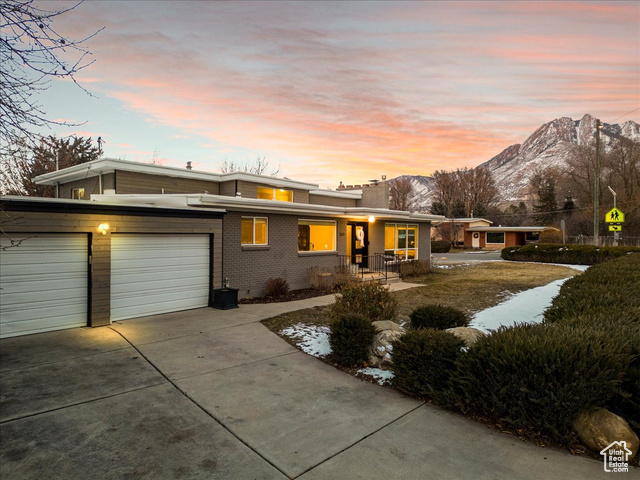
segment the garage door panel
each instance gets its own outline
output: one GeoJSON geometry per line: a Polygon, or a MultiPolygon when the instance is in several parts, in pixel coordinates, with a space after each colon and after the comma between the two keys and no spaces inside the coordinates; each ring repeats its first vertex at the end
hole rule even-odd
{"type": "MultiPolygon", "coordinates": [[[[80,295],[72,290],[66,289],[55,290],[36,292],[38,297],[37,302],[42,308],[46,308],[50,306],[70,304],[76,304],[85,305],[87,301],[86,295],[80,295]]],[[[15,311],[32,302],[33,302],[34,293],[26,290],[26,285],[23,285],[23,291],[15,292],[3,292],[3,301],[6,305],[3,309],[3,313],[15,311]]]]}
{"type": "Polygon", "coordinates": [[[79,325],[71,319],[67,313],[63,315],[51,317],[47,316],[44,322],[42,317],[35,319],[27,319],[16,322],[2,323],[2,338],[7,338],[17,336],[40,333],[77,327],[86,326],[86,321],[81,325],[79,325]]]}
{"type": "MultiPolygon", "coordinates": [[[[19,246],[9,248],[2,252],[0,264],[0,337],[8,337],[87,325],[88,271],[88,236],[80,234],[49,234],[28,238],[19,246]]],[[[6,246],[8,239],[2,239],[2,246],[6,246]]]]}
{"type": "Polygon", "coordinates": [[[129,276],[125,275],[114,277],[115,282],[112,286],[112,293],[125,293],[129,292],[131,288],[135,288],[139,291],[151,290],[155,290],[163,288],[170,289],[182,289],[179,284],[184,283],[188,287],[195,285],[208,284],[208,272],[202,272],[197,275],[189,275],[188,270],[175,271],[175,279],[165,279],[159,278],[159,271],[147,273],[140,273],[134,276],[129,276]]]}
{"type": "Polygon", "coordinates": [[[208,235],[173,235],[169,234],[145,235],[114,235],[112,236],[111,293],[111,320],[119,320],[207,306],[209,297],[210,260],[208,235]]]}
{"type": "MultiPolygon", "coordinates": [[[[50,302],[49,304],[45,304],[40,308],[34,308],[27,310],[7,310],[11,315],[7,321],[3,321],[3,328],[6,325],[29,321],[39,321],[45,324],[55,324],[60,323],[65,325],[70,322],[73,326],[86,326],[86,320],[81,323],[66,319],[70,318],[72,319],[76,316],[81,315],[86,316],[86,305],[76,303],[70,304],[63,302],[50,302]]],[[[3,309],[3,315],[6,310],[3,309]]]]}

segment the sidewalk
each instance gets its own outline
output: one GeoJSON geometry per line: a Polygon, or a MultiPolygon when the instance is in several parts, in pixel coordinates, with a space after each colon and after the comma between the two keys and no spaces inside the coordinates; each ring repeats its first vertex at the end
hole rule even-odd
{"type": "MultiPolygon", "coordinates": [[[[414,400],[393,390],[358,380],[292,347],[260,324],[259,320],[288,311],[329,304],[334,297],[328,296],[282,304],[244,305],[235,310],[201,309],[126,321],[96,329],[82,328],[0,340],[0,478],[77,479],[95,478],[346,479],[440,478],[445,479],[608,479],[601,462],[535,446],[429,404],[414,400]]],[[[409,285],[395,284],[393,288],[405,288],[409,285]]]]}

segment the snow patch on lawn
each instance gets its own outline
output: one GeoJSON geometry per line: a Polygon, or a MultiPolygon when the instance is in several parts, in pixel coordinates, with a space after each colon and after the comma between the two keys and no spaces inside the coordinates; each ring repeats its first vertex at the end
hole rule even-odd
{"type": "Polygon", "coordinates": [[[394,377],[394,374],[390,371],[384,370],[377,368],[369,367],[358,369],[358,373],[366,375],[371,377],[380,385],[389,384],[394,377]]]}
{"type": "Polygon", "coordinates": [[[303,351],[308,354],[316,357],[323,358],[331,354],[331,348],[329,342],[329,337],[330,329],[326,326],[319,326],[299,323],[284,329],[279,333],[295,340],[298,347],[303,351]]]}
{"type": "Polygon", "coordinates": [[[543,319],[543,313],[550,306],[553,299],[558,293],[562,285],[568,278],[555,281],[543,286],[521,292],[512,296],[507,300],[493,307],[478,312],[473,316],[469,326],[476,328],[488,333],[492,330],[496,330],[499,326],[512,326],[518,323],[540,323],[543,319]]]}

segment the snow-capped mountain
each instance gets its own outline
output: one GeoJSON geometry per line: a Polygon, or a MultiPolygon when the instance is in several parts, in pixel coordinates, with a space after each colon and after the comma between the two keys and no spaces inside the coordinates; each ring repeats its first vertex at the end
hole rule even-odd
{"type": "MultiPolygon", "coordinates": [[[[490,169],[501,193],[501,202],[515,203],[527,199],[529,180],[536,169],[552,167],[563,168],[567,160],[580,145],[594,145],[595,141],[596,118],[588,114],[576,121],[567,117],[556,119],[541,126],[521,144],[511,145],[497,155],[481,165],[490,169]]],[[[601,147],[605,151],[614,139],[621,136],[640,142],[640,124],[633,121],[628,121],[622,124],[608,124],[604,123],[600,131],[601,147]]],[[[410,178],[413,188],[413,202],[418,210],[428,210],[432,202],[433,190],[433,183],[430,177],[422,176],[403,176],[397,178],[410,178]]]]}

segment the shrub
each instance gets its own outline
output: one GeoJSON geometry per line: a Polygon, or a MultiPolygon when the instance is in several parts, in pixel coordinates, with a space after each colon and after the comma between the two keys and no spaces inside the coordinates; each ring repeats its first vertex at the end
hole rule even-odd
{"type": "Polygon", "coordinates": [[[458,357],[457,368],[451,377],[451,382],[464,407],[517,429],[524,429],[545,434],[560,442],[570,441],[571,425],[578,414],[590,407],[605,407],[620,396],[628,397],[630,393],[623,391],[625,375],[633,358],[633,342],[623,330],[594,329],[587,325],[562,324],[540,325],[521,325],[509,328],[502,327],[491,335],[481,339],[469,349],[465,355],[458,357]]]}
{"type": "Polygon", "coordinates": [[[400,263],[399,268],[401,278],[407,278],[420,276],[428,274],[430,271],[430,262],[425,260],[419,260],[415,259],[415,260],[404,261],[400,263]]]}
{"type": "Polygon", "coordinates": [[[464,343],[449,332],[430,329],[422,329],[408,332],[392,344],[393,349],[391,369],[395,375],[394,384],[397,388],[411,395],[437,397],[447,390],[450,374],[455,368],[455,361],[462,351],[464,343]]]}
{"type": "Polygon", "coordinates": [[[329,339],[332,350],[332,356],[335,362],[344,366],[350,366],[363,363],[368,359],[369,349],[373,341],[376,331],[370,320],[360,315],[345,315],[332,323],[330,327],[330,334],[329,339]]]}
{"type": "Polygon", "coordinates": [[[562,231],[555,229],[551,230],[547,230],[540,232],[539,237],[539,241],[544,244],[562,244],[563,239],[562,231]]]}
{"type": "Polygon", "coordinates": [[[545,321],[550,322],[558,321],[575,315],[599,312],[607,318],[623,315],[633,312],[637,313],[637,322],[640,323],[640,276],[640,254],[631,254],[607,263],[592,266],[584,273],[567,280],[545,313],[545,321]]]}
{"type": "Polygon", "coordinates": [[[277,278],[269,278],[266,283],[265,290],[265,296],[272,297],[281,297],[287,295],[289,292],[289,283],[284,279],[279,277],[277,278]]]}
{"type": "Polygon", "coordinates": [[[467,326],[470,321],[469,317],[462,311],[457,308],[434,304],[419,307],[410,314],[410,320],[412,328],[416,329],[429,328],[444,330],[450,328],[467,326]]]}
{"type": "Polygon", "coordinates": [[[431,252],[434,253],[448,253],[450,250],[451,246],[451,242],[444,240],[439,240],[437,241],[431,241],[431,252]]]}
{"type": "Polygon", "coordinates": [[[394,319],[397,309],[397,302],[386,287],[375,282],[360,282],[358,283],[350,283],[343,286],[340,294],[336,296],[336,300],[331,309],[332,315],[336,318],[353,314],[361,315],[372,321],[394,319]]]}
{"type": "Polygon", "coordinates": [[[501,257],[506,260],[519,261],[528,261],[570,264],[592,265],[623,256],[629,253],[640,252],[640,248],[636,247],[598,247],[587,245],[538,244],[513,247],[506,247],[501,252],[501,257]]]}

